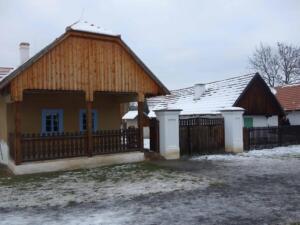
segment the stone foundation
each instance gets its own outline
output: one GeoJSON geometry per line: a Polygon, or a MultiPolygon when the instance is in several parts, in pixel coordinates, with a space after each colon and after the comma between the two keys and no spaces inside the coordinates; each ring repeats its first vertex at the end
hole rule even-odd
{"type": "Polygon", "coordinates": [[[144,152],[132,152],[130,153],[122,153],[116,154],[102,155],[90,157],[83,157],[63,159],[44,161],[42,161],[23,163],[20,165],[16,166],[13,161],[9,161],[8,166],[11,171],[16,175],[37,173],[50,172],[65,170],[71,170],[85,168],[90,168],[108,165],[128,163],[139,162],[144,161],[144,152]]]}

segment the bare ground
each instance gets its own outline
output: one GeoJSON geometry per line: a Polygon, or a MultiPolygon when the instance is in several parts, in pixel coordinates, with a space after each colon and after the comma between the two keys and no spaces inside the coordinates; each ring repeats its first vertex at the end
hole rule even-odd
{"type": "MultiPolygon", "coordinates": [[[[244,224],[293,224],[300,221],[300,155],[295,154],[284,156],[271,156],[236,158],[228,160],[192,160],[160,161],[143,164],[124,172],[119,172],[118,180],[114,182],[110,179],[104,181],[100,180],[97,184],[93,183],[93,189],[86,189],[90,191],[94,189],[95,193],[85,193],[86,198],[76,189],[72,201],[68,201],[67,204],[57,203],[55,198],[47,204],[40,203],[21,206],[12,202],[25,201],[23,197],[30,198],[27,189],[23,190],[6,181],[0,187],[0,224],[114,224],[244,224]],[[4,189],[9,187],[17,197],[10,199],[4,196],[4,189]],[[136,190],[123,195],[124,187],[136,190]],[[85,200],[76,202],[76,198],[85,200]],[[5,200],[1,206],[1,199],[5,200]],[[121,189],[114,187],[119,185],[121,189]],[[95,191],[95,186],[99,191],[95,191]]],[[[57,182],[61,176],[68,177],[72,180],[79,177],[80,172],[75,173],[65,172],[57,177],[52,181],[57,182]]],[[[85,176],[90,174],[99,175],[99,169],[84,172],[85,176]]],[[[95,178],[88,179],[86,185],[90,185],[95,178]]],[[[39,191],[43,195],[46,190],[43,186],[39,191]]],[[[63,181],[67,184],[75,184],[68,181],[63,181]]],[[[105,170],[109,171],[116,168],[112,167],[105,170]]],[[[65,194],[57,189],[58,194],[65,194]]]]}

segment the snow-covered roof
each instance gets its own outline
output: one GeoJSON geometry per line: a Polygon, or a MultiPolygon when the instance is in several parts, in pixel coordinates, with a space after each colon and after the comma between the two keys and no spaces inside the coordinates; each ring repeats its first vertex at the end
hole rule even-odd
{"type": "Polygon", "coordinates": [[[241,76],[226,79],[205,84],[205,90],[198,100],[194,100],[194,87],[189,87],[181,89],[171,91],[170,95],[154,97],[147,99],[147,103],[151,114],[152,115],[151,111],[155,110],[164,109],[182,109],[181,115],[206,114],[212,114],[219,113],[221,110],[232,107],[252,79],[255,75],[254,73],[241,76]]]}
{"type": "Polygon", "coordinates": [[[14,69],[11,67],[0,67],[0,81],[6,77],[6,76],[10,74],[10,72],[14,69]]]}
{"type": "Polygon", "coordinates": [[[73,24],[67,27],[68,30],[72,30],[88,32],[93,33],[109,35],[114,36],[118,36],[120,35],[113,32],[110,30],[108,30],[94,24],[90,23],[86,21],[78,21],[73,24]]]}
{"type": "Polygon", "coordinates": [[[131,120],[135,119],[138,115],[138,111],[136,110],[131,110],[133,111],[129,111],[121,118],[124,120],[131,120]]]}

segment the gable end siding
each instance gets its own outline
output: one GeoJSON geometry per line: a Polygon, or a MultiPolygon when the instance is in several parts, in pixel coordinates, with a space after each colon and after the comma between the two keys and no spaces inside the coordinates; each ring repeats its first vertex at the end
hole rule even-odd
{"type": "Polygon", "coordinates": [[[95,91],[116,92],[121,92],[142,93],[146,95],[155,95],[164,94],[164,92],[157,82],[150,77],[144,69],[117,39],[113,40],[100,39],[84,37],[73,34],[68,36],[52,48],[23,71],[11,81],[10,89],[13,100],[22,100],[23,90],[78,90],[85,91],[87,100],[93,100],[93,94],[95,91]]]}

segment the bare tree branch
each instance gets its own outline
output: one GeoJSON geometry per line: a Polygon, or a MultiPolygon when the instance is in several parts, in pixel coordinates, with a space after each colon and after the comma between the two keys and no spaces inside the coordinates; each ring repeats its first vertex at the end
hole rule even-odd
{"type": "Polygon", "coordinates": [[[271,48],[270,46],[266,46],[261,43],[258,49],[257,47],[253,55],[249,60],[250,65],[253,70],[258,71],[259,71],[268,84],[272,87],[274,87],[278,79],[279,66],[278,65],[278,57],[273,53],[271,48]]]}
{"type": "Polygon", "coordinates": [[[300,48],[289,45],[282,43],[277,43],[277,47],[276,51],[267,45],[259,44],[261,45],[257,48],[255,50],[252,57],[249,58],[249,63],[252,70],[259,71],[268,84],[269,86],[273,87],[278,84],[289,84],[295,82],[300,81],[300,48]]]}
{"type": "Polygon", "coordinates": [[[282,72],[282,82],[285,84],[289,84],[294,82],[299,79],[300,73],[300,69],[299,65],[300,59],[300,48],[297,48],[291,45],[287,45],[283,43],[277,43],[279,58],[279,65],[282,72]]]}

